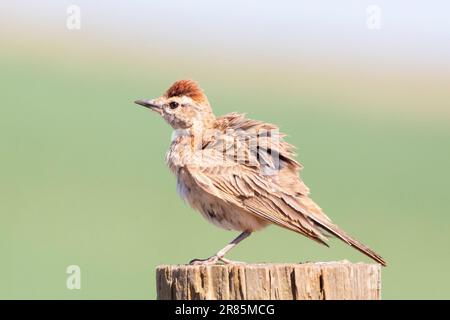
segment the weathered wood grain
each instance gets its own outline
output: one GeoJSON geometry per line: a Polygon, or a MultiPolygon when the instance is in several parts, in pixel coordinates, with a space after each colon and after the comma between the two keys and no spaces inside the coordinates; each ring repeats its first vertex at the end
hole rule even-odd
{"type": "Polygon", "coordinates": [[[157,294],[157,299],[166,300],[265,300],[269,299],[290,300],[339,300],[343,299],[374,300],[381,300],[381,267],[377,264],[353,263],[345,261],[337,262],[308,263],[296,264],[239,264],[202,266],[180,265],[166,265],[158,266],[156,270],[157,294]]]}

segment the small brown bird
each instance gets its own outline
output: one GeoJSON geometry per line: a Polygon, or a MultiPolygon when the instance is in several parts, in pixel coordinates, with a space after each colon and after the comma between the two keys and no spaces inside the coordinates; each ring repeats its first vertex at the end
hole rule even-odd
{"type": "Polygon", "coordinates": [[[240,231],[240,235],[210,258],[192,260],[190,264],[213,264],[219,262],[232,263],[223,256],[232,248],[255,231],[259,230],[271,223],[299,233],[317,242],[328,246],[326,240],[330,234],[340,239],[381,264],[386,265],[382,257],[332,223],[330,219],[309,196],[309,189],[299,177],[299,172],[302,167],[294,158],[293,146],[283,140],[284,136],[275,125],[248,119],[242,114],[233,113],[220,117],[215,117],[207,98],[197,83],[191,80],[181,80],[174,83],[161,97],[150,100],[139,100],[134,102],[158,113],[175,129],[172,142],[166,157],[167,164],[177,178],[177,188],[179,195],[204,216],[207,220],[224,229],[240,231]]]}

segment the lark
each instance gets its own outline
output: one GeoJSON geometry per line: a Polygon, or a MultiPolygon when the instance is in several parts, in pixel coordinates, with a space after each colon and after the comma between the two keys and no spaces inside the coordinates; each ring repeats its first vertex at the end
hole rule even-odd
{"type": "Polygon", "coordinates": [[[147,100],[138,100],[134,102],[159,114],[174,130],[173,139],[166,155],[166,163],[177,179],[177,188],[179,195],[205,218],[216,226],[229,230],[239,231],[240,235],[211,257],[204,259],[193,259],[190,264],[234,263],[224,255],[252,233],[272,224],[276,225],[303,235],[321,244],[328,246],[327,240],[331,235],[338,238],[384,266],[387,264],[381,256],[339,228],[310,197],[309,189],[301,179],[299,174],[302,166],[295,158],[294,147],[285,141],[284,136],[275,125],[246,118],[244,114],[232,113],[219,117],[215,116],[207,97],[195,81],[189,80],[181,80],[176,82],[159,98],[147,100]]]}

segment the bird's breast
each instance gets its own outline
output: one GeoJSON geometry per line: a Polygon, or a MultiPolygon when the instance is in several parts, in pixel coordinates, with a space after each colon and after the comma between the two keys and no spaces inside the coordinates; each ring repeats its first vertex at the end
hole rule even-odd
{"type": "Polygon", "coordinates": [[[189,163],[193,164],[198,160],[196,156],[196,150],[192,144],[193,138],[189,136],[179,134],[177,135],[175,134],[169,149],[166,155],[166,162],[169,167],[174,174],[177,174],[178,171],[189,163]]]}
{"type": "Polygon", "coordinates": [[[255,231],[260,229],[267,225],[267,222],[257,217],[243,209],[224,200],[209,192],[207,192],[200,186],[195,181],[187,170],[190,165],[197,166],[201,166],[201,158],[197,158],[191,153],[190,144],[181,143],[184,142],[179,140],[173,142],[166,156],[166,161],[169,167],[177,179],[177,192],[181,198],[189,204],[194,209],[200,212],[204,218],[218,227],[229,230],[244,231],[255,231]]]}
{"type": "Polygon", "coordinates": [[[180,197],[194,209],[199,212],[206,220],[215,225],[226,230],[247,231],[255,231],[260,229],[267,225],[267,222],[260,219],[242,209],[229,203],[206,192],[192,181],[190,177],[182,167],[177,173],[177,192],[180,197]]]}

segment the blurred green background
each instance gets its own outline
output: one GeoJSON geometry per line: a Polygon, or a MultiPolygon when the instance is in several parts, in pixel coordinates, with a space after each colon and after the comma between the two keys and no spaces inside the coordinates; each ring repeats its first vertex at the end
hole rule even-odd
{"type": "MultiPolygon", "coordinates": [[[[365,9],[369,3],[344,0],[343,4],[322,3],[325,9],[309,2],[279,4],[247,2],[241,7],[234,1],[213,5],[197,0],[188,5],[176,0],[157,5],[119,1],[39,3],[22,1],[1,5],[0,58],[1,105],[0,110],[0,256],[0,298],[46,299],[155,298],[155,267],[160,264],[176,264],[211,255],[237,235],[211,226],[177,197],[174,178],[165,166],[164,156],[170,142],[171,129],[154,114],[133,104],[134,99],[158,97],[175,79],[194,78],[204,87],[217,115],[235,111],[248,113],[249,117],[278,124],[298,150],[299,160],[305,165],[302,176],[311,189],[313,197],[338,225],[380,253],[390,265],[383,269],[382,295],[384,299],[450,298],[450,206],[448,194],[450,183],[450,64],[443,38],[448,40],[449,30],[439,7],[429,5],[428,11],[413,1],[408,21],[399,4],[380,3],[385,18],[381,30],[367,30],[365,9]],[[81,30],[66,29],[67,7],[70,3],[81,6],[81,30]],[[66,289],[66,267],[75,264],[81,267],[81,290],[66,289]],[[429,18],[435,24],[420,30],[421,23],[429,18]]],[[[335,239],[327,249],[292,232],[273,226],[250,237],[230,253],[229,258],[251,262],[286,262],[338,260],[367,261],[366,257],[335,239]]]]}

